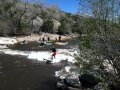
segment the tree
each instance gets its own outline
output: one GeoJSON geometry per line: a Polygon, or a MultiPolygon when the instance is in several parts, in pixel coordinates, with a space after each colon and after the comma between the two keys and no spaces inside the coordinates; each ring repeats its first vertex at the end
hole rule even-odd
{"type": "Polygon", "coordinates": [[[119,58],[120,60],[120,52],[119,54],[120,47],[119,49],[120,44],[119,35],[120,31],[119,30],[120,26],[119,26],[118,22],[115,22],[115,18],[117,13],[119,12],[118,7],[119,6],[117,2],[119,0],[86,0],[88,5],[90,5],[90,8],[92,13],[92,17],[90,16],[86,19],[84,21],[85,28],[84,32],[86,35],[80,37],[80,53],[78,58],[77,59],[79,62],[82,68],[81,67],[81,71],[89,72],[93,71],[92,72],[99,74],[100,78],[101,76],[105,82],[105,83],[109,84],[112,83],[112,85],[115,84],[119,85],[120,76],[119,78],[120,72],[120,63],[119,58]]]}
{"type": "Polygon", "coordinates": [[[48,20],[44,21],[43,26],[41,28],[43,32],[47,32],[52,33],[53,31],[53,21],[50,19],[46,19],[48,20]]]}
{"type": "Polygon", "coordinates": [[[5,36],[6,35],[10,35],[13,31],[14,33],[14,26],[13,17],[13,13],[11,12],[11,8],[14,7],[17,2],[17,0],[8,0],[10,1],[6,0],[2,0],[1,2],[0,0],[0,14],[1,14],[0,18],[1,26],[0,25],[1,28],[1,32],[2,30],[1,35],[5,36]]]}
{"type": "Polygon", "coordinates": [[[22,31],[22,20],[25,13],[26,13],[26,9],[28,8],[26,7],[27,6],[26,3],[20,4],[19,2],[18,4],[15,4],[19,6],[16,6],[16,10],[15,11],[16,13],[15,13],[13,18],[14,18],[15,26],[16,26],[16,31],[19,35],[20,33],[24,32],[22,31]],[[19,4],[19,5],[18,4],[19,4]]]}
{"type": "Polygon", "coordinates": [[[67,34],[71,33],[72,29],[71,31],[72,27],[71,29],[71,24],[69,22],[66,17],[61,17],[60,22],[61,24],[58,28],[58,34],[64,35],[62,34],[67,34]]]}
{"type": "Polygon", "coordinates": [[[83,30],[82,26],[81,26],[83,22],[80,21],[82,21],[82,17],[79,16],[79,15],[75,15],[73,16],[74,20],[75,21],[77,21],[73,23],[72,28],[72,32],[75,33],[79,33],[81,35],[82,34],[81,30],[83,30]]]}

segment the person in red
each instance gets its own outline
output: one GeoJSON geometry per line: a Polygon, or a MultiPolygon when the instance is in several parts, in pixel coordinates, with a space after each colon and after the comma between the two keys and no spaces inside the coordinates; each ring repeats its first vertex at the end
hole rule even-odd
{"type": "Polygon", "coordinates": [[[54,46],[52,49],[52,59],[55,58],[56,54],[56,48],[54,46]]]}

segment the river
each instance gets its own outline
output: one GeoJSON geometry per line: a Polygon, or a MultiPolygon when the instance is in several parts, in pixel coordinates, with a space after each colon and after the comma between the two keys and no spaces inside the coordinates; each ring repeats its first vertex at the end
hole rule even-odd
{"type": "MultiPolygon", "coordinates": [[[[56,86],[56,82],[57,80],[55,76],[55,71],[59,70],[66,65],[65,64],[64,62],[54,63],[56,64],[50,64],[42,63],[36,60],[29,59],[24,56],[18,55],[9,55],[1,53],[0,56],[0,90],[57,90],[56,86]]],[[[31,43],[23,44],[19,44],[12,46],[8,47],[13,50],[30,51],[50,51],[50,47],[39,47],[39,44],[35,42],[29,42],[31,43]]],[[[66,40],[70,43],[68,45],[64,46],[56,46],[58,50],[59,49],[69,49],[75,47],[77,44],[78,43],[74,40],[66,40]]],[[[65,42],[67,41],[62,41],[65,42]]]]}

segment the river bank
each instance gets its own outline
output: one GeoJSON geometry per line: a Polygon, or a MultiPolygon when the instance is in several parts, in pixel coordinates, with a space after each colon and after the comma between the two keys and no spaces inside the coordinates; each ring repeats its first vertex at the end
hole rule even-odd
{"type": "Polygon", "coordinates": [[[47,42],[49,36],[49,40],[54,41],[59,41],[59,35],[61,38],[61,42],[63,40],[67,40],[75,38],[79,36],[78,34],[64,35],[53,34],[47,33],[42,33],[41,35],[37,34],[32,34],[28,36],[23,36],[9,37],[0,37],[0,45],[9,45],[19,43],[26,41],[26,42],[37,41],[42,41],[44,37],[45,42],[46,40],[47,42]]]}
{"type": "Polygon", "coordinates": [[[45,41],[48,40],[48,36],[50,40],[54,41],[59,40],[59,36],[61,36],[61,40],[66,40],[74,38],[80,36],[78,34],[64,35],[53,34],[47,33],[42,33],[41,35],[35,34],[33,34],[29,36],[24,36],[16,37],[17,42],[23,42],[24,40],[28,42],[31,41],[35,41],[42,40],[44,38],[45,41]]]}

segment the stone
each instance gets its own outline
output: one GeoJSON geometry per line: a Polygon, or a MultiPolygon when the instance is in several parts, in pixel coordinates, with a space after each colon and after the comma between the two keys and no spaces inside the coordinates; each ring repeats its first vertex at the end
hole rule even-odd
{"type": "Polygon", "coordinates": [[[57,32],[59,26],[61,25],[60,22],[54,19],[53,20],[53,31],[56,32],[57,32]]]}
{"type": "Polygon", "coordinates": [[[34,32],[38,32],[40,28],[43,24],[43,19],[39,18],[41,17],[36,17],[33,21],[33,30],[34,32]]]}
{"type": "Polygon", "coordinates": [[[68,87],[68,90],[80,90],[82,89],[78,88],[68,87]]]}
{"type": "Polygon", "coordinates": [[[80,87],[80,83],[77,75],[69,75],[65,77],[64,82],[67,86],[72,87],[80,88],[78,87],[80,87]]]}
{"type": "Polygon", "coordinates": [[[83,74],[79,77],[80,83],[81,81],[81,86],[84,88],[92,88],[99,83],[98,82],[97,80],[96,80],[94,75],[90,74],[83,74]]]}
{"type": "Polygon", "coordinates": [[[120,83],[116,83],[118,84],[113,84],[109,85],[110,89],[111,90],[120,90],[120,83]]]}
{"type": "Polygon", "coordinates": [[[68,88],[64,83],[63,81],[58,81],[57,84],[57,88],[61,90],[68,90],[68,88]]]}

